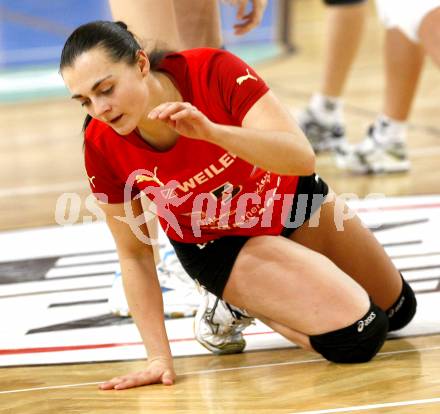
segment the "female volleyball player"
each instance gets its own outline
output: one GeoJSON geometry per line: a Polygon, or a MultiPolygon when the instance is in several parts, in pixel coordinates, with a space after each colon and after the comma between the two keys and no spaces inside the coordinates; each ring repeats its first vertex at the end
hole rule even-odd
{"type": "Polygon", "coordinates": [[[91,188],[101,203],[117,247],[128,303],[148,353],[148,360],[142,371],[115,378],[101,385],[101,389],[122,389],[154,383],[172,384],[175,379],[172,358],[163,321],[162,298],[146,226],[137,221],[143,210],[138,194],[142,191],[156,203],[160,221],[187,272],[211,292],[260,319],[287,338],[304,347],[314,350],[332,362],[351,363],[369,361],[380,349],[388,331],[401,328],[413,318],[416,305],[415,297],[375,238],[314,171],[314,152],[288,112],[253,69],[233,55],[225,51],[204,48],[175,53],[147,55],[123,23],[100,21],[79,26],[67,40],[61,56],[60,70],[68,88],[88,114],[85,127],[85,162],[91,188]]]}

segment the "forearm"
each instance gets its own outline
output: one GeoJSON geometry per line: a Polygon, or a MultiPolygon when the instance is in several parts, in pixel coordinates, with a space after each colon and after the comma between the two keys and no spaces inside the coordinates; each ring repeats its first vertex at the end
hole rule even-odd
{"type": "Polygon", "coordinates": [[[293,132],[277,131],[246,128],[215,124],[210,135],[206,140],[220,146],[233,153],[252,164],[275,173],[289,175],[310,175],[314,172],[315,166],[315,159],[313,151],[307,141],[301,136],[297,134],[303,134],[299,129],[293,132]]]}
{"type": "Polygon", "coordinates": [[[171,358],[171,353],[165,327],[162,295],[159,283],[157,278],[153,260],[150,258],[129,258],[120,260],[125,292],[130,311],[139,331],[147,351],[149,359],[160,357],[171,358]]]}

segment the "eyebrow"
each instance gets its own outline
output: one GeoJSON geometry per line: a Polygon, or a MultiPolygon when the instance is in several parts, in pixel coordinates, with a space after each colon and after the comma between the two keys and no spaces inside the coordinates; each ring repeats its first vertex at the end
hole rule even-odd
{"type": "MultiPolygon", "coordinates": [[[[96,83],[92,86],[91,91],[95,91],[99,86],[101,83],[108,79],[112,77],[111,73],[110,75],[107,76],[95,82],[96,83]]],[[[75,94],[70,98],[75,99],[81,98],[84,97],[80,94],[75,94]]]]}

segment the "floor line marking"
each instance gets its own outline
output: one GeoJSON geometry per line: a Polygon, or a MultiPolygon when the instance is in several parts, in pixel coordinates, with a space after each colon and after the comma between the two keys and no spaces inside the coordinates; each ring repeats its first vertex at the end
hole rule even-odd
{"type": "MultiPolygon", "coordinates": [[[[318,362],[325,362],[325,358],[316,358],[314,359],[282,362],[276,363],[270,363],[258,365],[252,365],[235,367],[221,368],[209,370],[204,370],[185,372],[177,375],[177,377],[192,375],[200,375],[239,370],[255,369],[282,366],[306,364],[318,362]]],[[[12,390],[6,391],[0,391],[0,394],[8,394],[24,392],[67,388],[101,384],[101,383],[106,381],[100,381],[98,382],[92,382],[60,385],[12,390]]],[[[376,356],[384,356],[405,353],[430,351],[440,349],[440,345],[435,347],[418,348],[396,351],[391,351],[379,353],[376,356]]],[[[344,412],[344,411],[328,411],[312,411],[293,413],[290,414],[318,414],[344,412]]],[[[333,410],[346,410],[352,407],[332,409],[333,410]]],[[[440,398],[436,398],[434,402],[440,402],[440,398]]],[[[356,407],[357,410],[367,409],[365,408],[360,408],[356,407]]],[[[387,404],[402,404],[400,403],[384,403],[387,404]]],[[[414,400],[417,401],[431,401],[429,400],[414,400]]],[[[361,406],[364,407],[375,407],[371,406],[361,406]]]]}
{"type": "Polygon", "coordinates": [[[289,414],[320,414],[341,413],[357,411],[363,411],[380,408],[385,408],[394,407],[416,405],[427,404],[440,403],[440,398],[432,398],[430,399],[412,400],[395,402],[374,404],[348,407],[329,409],[306,411],[300,412],[296,411],[289,414]]]}
{"type": "MultiPolygon", "coordinates": [[[[271,363],[259,365],[253,365],[237,367],[221,368],[210,370],[205,370],[193,371],[177,374],[177,377],[181,377],[191,375],[201,375],[238,370],[254,369],[271,367],[276,366],[296,365],[310,363],[326,361],[324,358],[317,358],[317,359],[294,361],[289,361],[277,363],[271,363]]],[[[0,391],[0,394],[8,394],[24,392],[67,388],[101,384],[104,380],[99,382],[92,382],[72,384],[59,385],[44,387],[31,388],[21,389],[6,391],[0,391]]]]}
{"type": "Polygon", "coordinates": [[[6,391],[0,391],[0,394],[9,394],[25,392],[34,391],[41,391],[55,389],[61,389],[77,387],[84,386],[101,384],[103,382],[90,382],[86,383],[71,384],[52,386],[42,387],[30,388],[14,390],[6,391]]]}
{"type": "MultiPolygon", "coordinates": [[[[27,348],[22,348],[0,349],[0,356],[5,355],[32,354],[35,353],[44,353],[72,351],[82,351],[82,350],[123,347],[132,346],[141,346],[144,344],[140,341],[136,341],[132,342],[113,343],[91,344],[70,345],[62,346],[55,346],[27,348]]],[[[185,337],[183,338],[179,338],[169,339],[169,343],[190,342],[196,342],[195,337],[185,337]]],[[[249,332],[244,334],[245,337],[260,335],[277,334],[273,331],[260,331],[258,332],[249,332]]]]}
{"type": "MultiPolygon", "coordinates": [[[[0,349],[0,356],[5,355],[14,355],[22,354],[43,353],[60,352],[69,351],[79,351],[91,349],[111,348],[133,346],[142,346],[142,341],[135,341],[133,342],[112,343],[92,344],[88,344],[46,347],[26,348],[20,348],[0,349]]],[[[440,346],[435,347],[421,348],[397,351],[379,352],[376,356],[382,356],[419,351],[439,350],[440,346]]],[[[261,331],[257,332],[249,332],[244,334],[245,337],[272,334],[278,334],[274,331],[261,331]]],[[[176,338],[168,340],[170,343],[187,342],[194,342],[197,340],[193,337],[184,338],[176,338]]],[[[404,339],[405,337],[400,338],[404,339]]]]}

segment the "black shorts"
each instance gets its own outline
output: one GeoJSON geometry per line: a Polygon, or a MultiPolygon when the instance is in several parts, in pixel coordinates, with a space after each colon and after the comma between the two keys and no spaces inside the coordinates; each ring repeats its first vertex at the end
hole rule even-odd
{"type": "MultiPolygon", "coordinates": [[[[190,276],[212,293],[221,298],[236,259],[240,251],[250,236],[224,236],[201,245],[170,240],[183,267],[190,276]]],[[[281,236],[287,237],[311,217],[314,212],[319,209],[329,191],[328,185],[317,175],[313,174],[312,176],[300,177],[293,202],[289,219],[281,233],[281,236]]]]}

